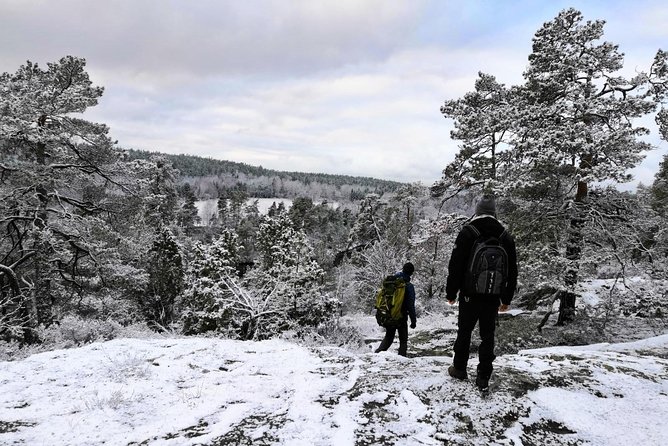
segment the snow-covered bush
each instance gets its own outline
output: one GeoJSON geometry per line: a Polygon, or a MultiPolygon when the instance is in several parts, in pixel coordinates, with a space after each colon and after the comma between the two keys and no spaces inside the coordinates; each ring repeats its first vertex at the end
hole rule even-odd
{"type": "MultiPolygon", "coordinates": [[[[11,269],[7,268],[7,271],[3,271],[13,282],[13,286],[0,287],[0,326],[0,339],[5,340],[22,339],[24,335],[24,331],[29,329],[30,316],[26,310],[26,304],[27,298],[23,295],[19,293],[15,276],[13,276],[11,269]]],[[[5,285],[1,281],[0,285],[5,285]]]]}
{"type": "Polygon", "coordinates": [[[456,237],[466,221],[467,217],[458,213],[440,213],[434,217],[423,219],[418,223],[410,240],[410,259],[414,264],[416,269],[412,281],[415,285],[417,304],[428,311],[434,306],[438,307],[440,301],[445,301],[445,289],[448,272],[448,264],[456,237]]]}
{"type": "Polygon", "coordinates": [[[323,286],[324,270],[311,258],[312,250],[303,232],[295,230],[292,223],[285,213],[279,213],[273,217],[266,217],[258,231],[258,251],[261,256],[261,264],[240,279],[234,267],[239,249],[236,234],[226,229],[219,239],[208,247],[201,244],[195,246],[195,256],[191,264],[189,275],[190,286],[186,289],[181,303],[185,334],[196,334],[212,332],[225,336],[242,339],[263,339],[270,338],[289,330],[299,331],[304,327],[316,327],[336,315],[339,302],[325,293],[323,286]]]}
{"type": "Polygon", "coordinates": [[[60,348],[67,348],[79,346],[93,342],[105,341],[123,337],[152,337],[157,335],[145,324],[140,322],[126,325],[123,325],[114,320],[110,319],[103,320],[97,319],[88,319],[74,315],[70,315],[62,318],[59,324],[55,324],[48,327],[43,327],[37,330],[39,336],[44,347],[49,349],[60,348]]]}
{"type": "Polygon", "coordinates": [[[372,311],[375,303],[375,298],[382,281],[386,276],[401,270],[402,266],[406,261],[408,246],[398,246],[383,239],[361,252],[353,254],[350,261],[339,267],[338,274],[341,279],[338,284],[339,292],[346,312],[358,312],[368,313],[372,311]]]}
{"type": "Polygon", "coordinates": [[[355,351],[367,352],[368,350],[362,334],[355,325],[340,320],[336,320],[322,325],[318,330],[318,334],[321,335],[325,344],[333,345],[355,351]]]}
{"type": "MultiPolygon", "coordinates": [[[[79,300],[70,305],[62,312],[62,316],[75,315],[85,319],[108,320],[112,320],[124,326],[143,323],[145,319],[136,298],[130,297],[127,289],[119,288],[115,288],[111,286],[102,287],[94,294],[88,293],[81,296],[79,300]]],[[[145,286],[145,276],[142,274],[138,274],[142,276],[136,283],[145,286]]],[[[132,290],[132,294],[137,295],[144,291],[144,287],[140,289],[132,290]]],[[[137,273],[137,269],[131,267],[127,269],[127,274],[137,273]]]]}
{"type": "Polygon", "coordinates": [[[38,327],[34,330],[35,336],[40,342],[27,347],[16,341],[4,342],[0,340],[0,361],[18,359],[38,352],[79,347],[86,344],[105,341],[120,338],[146,338],[166,335],[166,333],[159,335],[142,322],[133,323],[124,325],[112,319],[102,319],[86,318],[76,315],[69,315],[61,318],[58,324],[52,324],[47,327],[43,326],[38,327]]]}
{"type": "Polygon", "coordinates": [[[664,318],[668,316],[667,306],[668,298],[668,279],[659,280],[650,277],[645,280],[633,283],[629,285],[632,289],[632,292],[627,292],[624,298],[619,299],[619,307],[622,314],[626,316],[634,316],[646,318],[664,318]]]}
{"type": "Polygon", "coordinates": [[[85,319],[75,316],[68,316],[61,319],[59,324],[38,330],[40,337],[45,344],[50,344],[59,348],[67,348],[84,345],[92,342],[110,340],[116,338],[118,334],[122,330],[122,326],[113,320],[107,320],[85,319]]]}

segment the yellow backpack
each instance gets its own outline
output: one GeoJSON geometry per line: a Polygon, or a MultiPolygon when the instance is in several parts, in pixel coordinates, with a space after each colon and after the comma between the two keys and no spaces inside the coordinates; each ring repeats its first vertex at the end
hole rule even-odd
{"type": "Polygon", "coordinates": [[[406,283],[402,277],[398,277],[394,275],[390,275],[384,279],[377,294],[375,306],[376,310],[376,320],[381,327],[391,328],[397,327],[402,319],[402,307],[405,295],[406,283]]]}

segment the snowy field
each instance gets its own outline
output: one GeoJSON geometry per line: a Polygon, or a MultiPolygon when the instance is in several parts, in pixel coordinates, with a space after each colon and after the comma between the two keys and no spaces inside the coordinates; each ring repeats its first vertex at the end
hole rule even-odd
{"type": "MultiPolygon", "coordinates": [[[[43,445],[226,445],[251,444],[318,445],[414,445],[471,444],[540,445],[544,444],[601,445],[668,445],[668,334],[627,344],[548,348],[498,357],[489,395],[483,397],[470,382],[455,382],[444,373],[452,359],[445,355],[421,355],[440,341],[443,351],[451,350],[453,323],[449,319],[439,331],[426,320],[411,335],[408,358],[398,357],[395,347],[382,355],[370,353],[382,334],[369,318],[362,323],[372,339],[369,351],[329,347],[305,347],[282,340],[247,342],[201,338],[119,339],[74,349],[40,353],[21,360],[0,363],[0,444],[43,445]]],[[[476,358],[469,363],[469,373],[473,376],[476,358]]]]}

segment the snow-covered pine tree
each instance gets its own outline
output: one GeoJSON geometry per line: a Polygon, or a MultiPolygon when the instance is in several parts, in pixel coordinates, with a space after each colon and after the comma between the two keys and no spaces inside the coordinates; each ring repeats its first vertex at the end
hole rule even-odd
{"type": "Polygon", "coordinates": [[[351,252],[365,247],[381,240],[384,229],[383,225],[383,221],[379,218],[378,213],[382,205],[380,198],[377,194],[367,194],[362,201],[358,214],[349,235],[346,251],[351,252]]]}
{"type": "Polygon", "coordinates": [[[295,228],[287,212],[280,212],[274,217],[266,216],[262,221],[258,231],[257,248],[262,264],[248,275],[248,281],[251,287],[264,296],[272,296],[272,307],[281,313],[282,319],[275,320],[273,325],[265,324],[266,333],[257,333],[261,336],[270,336],[282,331],[304,327],[314,327],[336,315],[337,301],[325,294],[323,285],[324,271],[313,258],[313,250],[304,232],[295,228]]]}
{"type": "MultiPolygon", "coordinates": [[[[588,198],[591,186],[598,182],[624,182],[630,180],[629,170],[635,166],[651,146],[639,138],[649,131],[633,122],[656,111],[659,103],[666,99],[666,53],[659,50],[649,70],[627,79],[617,74],[623,66],[623,56],[616,45],[602,41],[604,21],[584,21],[581,13],[573,8],[563,11],[554,19],[546,23],[535,35],[524,84],[513,88],[504,96],[499,88],[486,88],[499,93],[482,96],[491,99],[483,103],[485,108],[444,107],[450,117],[455,119],[456,130],[452,135],[464,142],[462,151],[449,172],[459,172],[478,153],[492,153],[495,141],[504,141],[508,148],[485,163],[478,163],[483,169],[466,168],[463,184],[490,184],[492,173],[497,176],[492,189],[503,198],[500,203],[522,249],[522,265],[538,265],[537,260],[545,267],[541,275],[533,275],[528,284],[543,286],[540,276],[559,274],[561,278],[558,287],[561,304],[559,323],[568,322],[573,313],[583,251],[593,247],[585,245],[584,231],[591,213],[592,203],[588,198]],[[466,115],[482,109],[486,122],[466,115]],[[480,148],[470,144],[478,140],[485,142],[480,148]],[[470,127],[468,122],[477,122],[479,127],[470,127]],[[479,129],[488,129],[484,138],[479,129]]],[[[463,182],[444,177],[434,190],[439,195],[463,182]]],[[[468,96],[475,99],[479,91],[468,96]]]]}
{"type": "Polygon", "coordinates": [[[656,122],[659,127],[662,139],[668,142],[668,109],[662,108],[657,115],[656,122]]]}
{"type": "Polygon", "coordinates": [[[455,194],[478,185],[486,189],[495,189],[495,183],[501,151],[507,147],[506,143],[512,139],[514,92],[497,82],[494,76],[480,72],[474,86],[475,90],[466,94],[460,99],[446,101],[440,109],[445,118],[453,119],[455,128],[451,133],[451,139],[461,141],[460,150],[453,161],[443,170],[443,177],[432,186],[432,193],[437,196],[455,194]]]}
{"type": "Polygon", "coordinates": [[[217,204],[218,206],[218,219],[222,227],[233,229],[237,229],[242,222],[244,217],[244,207],[246,202],[249,198],[246,188],[241,185],[238,185],[233,188],[224,190],[220,193],[217,204]]]}
{"type": "Polygon", "coordinates": [[[223,230],[219,238],[213,241],[211,245],[205,245],[199,242],[194,245],[193,257],[188,268],[186,287],[179,305],[184,326],[183,331],[187,334],[199,334],[212,331],[236,337],[235,331],[238,327],[235,321],[235,315],[232,309],[235,299],[234,286],[230,283],[236,276],[237,255],[239,248],[236,236],[232,231],[223,230]]]}
{"type": "Polygon", "coordinates": [[[189,183],[185,182],[179,189],[179,194],[181,203],[177,212],[176,221],[179,227],[187,234],[192,233],[195,225],[200,223],[201,219],[198,215],[198,211],[195,204],[196,200],[196,197],[192,188],[189,183]]]}
{"type": "Polygon", "coordinates": [[[151,164],[150,175],[148,179],[148,193],[144,199],[147,225],[151,227],[155,227],[160,224],[169,224],[175,221],[176,213],[178,204],[177,179],[178,172],[173,168],[171,163],[164,156],[153,156],[148,160],[151,164]]]}
{"type": "Polygon", "coordinates": [[[651,202],[652,207],[656,212],[665,217],[668,217],[668,155],[665,155],[663,160],[659,166],[659,170],[655,175],[654,181],[650,188],[651,202]]]}
{"type": "Polygon", "coordinates": [[[184,264],[180,247],[170,229],[164,225],[160,225],[157,230],[147,259],[148,285],[146,292],[142,297],[140,304],[149,323],[157,324],[162,327],[166,327],[175,320],[175,314],[174,305],[177,298],[181,295],[184,285],[184,264]]]}
{"type": "Polygon", "coordinates": [[[420,219],[426,217],[423,213],[428,196],[426,188],[420,183],[412,183],[400,187],[390,201],[390,207],[394,208],[392,213],[398,214],[386,220],[390,239],[400,244],[409,245],[409,257],[410,255],[410,248],[409,241],[413,235],[414,227],[420,219]]]}
{"type": "Polygon", "coordinates": [[[647,209],[643,219],[645,222],[645,229],[642,233],[644,236],[641,247],[642,252],[648,255],[652,266],[651,270],[655,278],[656,276],[664,279],[668,279],[668,170],[668,155],[666,155],[660,165],[659,171],[657,172],[653,183],[641,198],[645,198],[646,206],[642,209],[647,209]]]}
{"type": "Polygon", "coordinates": [[[288,213],[295,227],[304,231],[313,249],[315,258],[319,265],[328,273],[335,262],[337,253],[345,247],[349,230],[347,216],[350,210],[342,212],[339,208],[335,208],[326,202],[315,204],[311,198],[303,197],[297,197],[293,201],[288,213]]]}
{"type": "MultiPolygon", "coordinates": [[[[17,276],[29,318],[29,326],[48,325],[58,318],[60,313],[69,309],[79,310],[91,304],[86,299],[106,287],[120,284],[112,278],[121,269],[125,270],[117,277],[137,277],[142,275],[123,254],[125,234],[118,233],[114,226],[125,218],[131,218],[124,199],[134,193],[132,173],[122,161],[123,153],[115,148],[107,135],[108,127],[79,119],[75,116],[96,104],[104,90],[92,84],[86,71],[84,59],[68,56],[44,69],[29,61],[14,73],[0,73],[0,226],[0,261],[17,276]]],[[[30,329],[24,337],[27,342],[36,340],[30,329]]]]}
{"type": "MultiPolygon", "coordinates": [[[[588,196],[591,183],[606,181],[625,182],[632,179],[628,171],[639,163],[651,146],[639,138],[649,130],[634,124],[634,120],[656,111],[659,95],[657,91],[665,81],[656,69],[666,64],[666,58],[656,58],[649,73],[640,73],[630,80],[616,74],[623,66],[623,55],[614,44],[602,40],[604,21],[584,21],[581,13],[573,8],[563,11],[553,20],[544,24],[533,39],[533,50],[529,57],[529,66],[524,74],[526,81],[523,91],[526,102],[520,113],[518,136],[510,176],[515,184],[523,183],[533,187],[546,187],[563,190],[562,213],[567,220],[564,254],[567,266],[564,276],[564,288],[561,293],[560,323],[569,322],[575,307],[578,272],[584,249],[583,229],[591,207],[588,196]]],[[[547,207],[554,209],[554,201],[547,207]]]]}

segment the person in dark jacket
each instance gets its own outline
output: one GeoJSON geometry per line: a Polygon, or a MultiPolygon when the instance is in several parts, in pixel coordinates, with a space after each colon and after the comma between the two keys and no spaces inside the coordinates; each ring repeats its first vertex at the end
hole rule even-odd
{"type": "Polygon", "coordinates": [[[492,363],[495,358],[494,350],[495,325],[498,312],[504,312],[508,310],[517,285],[517,259],[515,243],[513,238],[496,218],[496,203],[493,196],[486,195],[482,197],[476,207],[475,215],[468,224],[474,226],[482,236],[491,236],[500,237],[500,242],[508,257],[508,278],[500,298],[466,296],[463,292],[463,283],[473,245],[478,237],[475,231],[465,226],[459,233],[449,262],[446,289],[446,297],[451,306],[459,298],[458,330],[454,348],[454,356],[453,363],[448,370],[449,375],[458,379],[467,379],[467,365],[469,358],[471,334],[478,322],[481,341],[479,348],[479,363],[477,368],[476,385],[482,389],[487,388],[493,369],[492,363]]]}
{"type": "Polygon", "coordinates": [[[398,327],[386,328],[386,334],[380,345],[375,351],[377,353],[388,350],[394,340],[396,331],[398,331],[400,344],[398,354],[402,356],[407,356],[408,326],[408,318],[410,317],[411,322],[410,326],[412,329],[416,328],[415,293],[414,286],[410,282],[410,278],[414,271],[414,265],[409,262],[404,264],[401,272],[397,272],[395,276],[403,278],[406,283],[406,287],[404,299],[402,307],[402,319],[398,327]]]}

